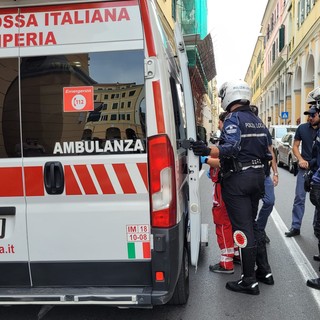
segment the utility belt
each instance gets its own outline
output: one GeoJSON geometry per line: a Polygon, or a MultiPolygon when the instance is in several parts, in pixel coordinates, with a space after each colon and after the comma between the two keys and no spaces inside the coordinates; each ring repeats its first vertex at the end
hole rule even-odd
{"type": "Polygon", "coordinates": [[[249,168],[256,168],[254,169],[260,168],[264,168],[264,164],[262,159],[254,159],[250,161],[246,162],[240,162],[233,158],[230,158],[224,161],[221,170],[221,178],[226,178],[232,174],[232,173],[236,173],[245,170],[249,168]]]}

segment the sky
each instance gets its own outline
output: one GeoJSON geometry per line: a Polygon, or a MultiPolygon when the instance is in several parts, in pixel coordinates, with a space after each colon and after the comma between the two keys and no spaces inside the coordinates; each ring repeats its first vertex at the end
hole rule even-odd
{"type": "Polygon", "coordinates": [[[260,34],[261,24],[268,0],[207,0],[208,14],[208,31],[211,35],[213,42],[213,47],[217,72],[217,83],[219,88],[224,82],[235,79],[240,79],[244,80],[253,52],[257,39],[260,34]]]}

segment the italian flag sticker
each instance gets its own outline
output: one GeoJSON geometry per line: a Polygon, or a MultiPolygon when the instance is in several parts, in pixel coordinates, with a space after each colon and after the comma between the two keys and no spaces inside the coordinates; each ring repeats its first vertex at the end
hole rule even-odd
{"type": "Polygon", "coordinates": [[[150,242],[129,242],[127,243],[128,253],[128,258],[131,259],[147,259],[151,258],[150,242]]]}

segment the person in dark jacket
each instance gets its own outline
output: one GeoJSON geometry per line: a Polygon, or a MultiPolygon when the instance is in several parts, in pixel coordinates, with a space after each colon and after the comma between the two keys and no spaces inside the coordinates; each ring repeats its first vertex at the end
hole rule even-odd
{"type": "MultiPolygon", "coordinates": [[[[312,148],[317,132],[320,119],[319,116],[319,111],[312,103],[309,109],[303,113],[308,116],[308,122],[299,125],[295,134],[294,139],[293,152],[298,161],[298,170],[296,180],[295,196],[292,211],[292,217],[291,228],[285,234],[286,237],[292,237],[300,235],[300,231],[305,209],[306,192],[304,188],[304,176],[314,165],[316,161],[313,159],[312,152],[312,148]],[[299,149],[301,143],[301,154],[299,149]]],[[[318,213],[316,208],[315,210],[314,215],[314,221],[316,221],[318,213]]]]}
{"type": "Polygon", "coordinates": [[[240,280],[227,282],[226,288],[232,291],[255,295],[260,293],[259,286],[257,280],[269,284],[275,284],[268,260],[265,242],[260,240],[265,236],[257,227],[256,219],[259,203],[264,194],[264,182],[265,178],[264,163],[272,159],[268,149],[267,129],[261,120],[250,110],[251,90],[248,84],[241,80],[235,80],[223,84],[219,92],[222,108],[229,113],[225,120],[221,136],[221,144],[217,146],[207,147],[203,141],[194,141],[191,147],[196,155],[203,156],[209,155],[213,157],[219,157],[221,164],[221,178],[222,194],[234,232],[234,239],[241,249],[242,275],[240,280]],[[257,269],[255,272],[255,264],[257,264],[257,269]]]}
{"type": "MultiPolygon", "coordinates": [[[[317,168],[314,173],[311,180],[310,200],[312,204],[316,207],[317,211],[317,215],[314,221],[314,233],[318,240],[319,255],[316,255],[313,257],[315,261],[320,261],[320,213],[319,215],[320,209],[320,129],[318,129],[314,148],[316,159],[317,164],[316,166],[317,168]]],[[[308,94],[307,101],[309,103],[316,109],[319,114],[320,110],[320,87],[317,87],[308,94]]],[[[307,286],[315,289],[320,290],[320,276],[319,278],[307,280],[307,286]]],[[[320,265],[319,270],[320,272],[320,265]]]]}

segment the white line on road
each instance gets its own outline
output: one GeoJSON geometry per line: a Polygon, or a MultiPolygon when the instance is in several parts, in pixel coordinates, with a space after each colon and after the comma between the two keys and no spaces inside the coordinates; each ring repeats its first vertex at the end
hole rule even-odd
{"type": "MultiPolygon", "coordinates": [[[[287,230],[287,228],[276,209],[274,208],[272,212],[271,216],[278,230],[282,236],[287,247],[290,253],[298,267],[300,272],[305,280],[310,279],[318,278],[319,277],[317,273],[313,268],[311,264],[307,258],[294,238],[292,236],[289,240],[284,234],[287,230]]],[[[320,311],[320,291],[315,289],[310,288],[312,294],[317,305],[320,311]]]]}

